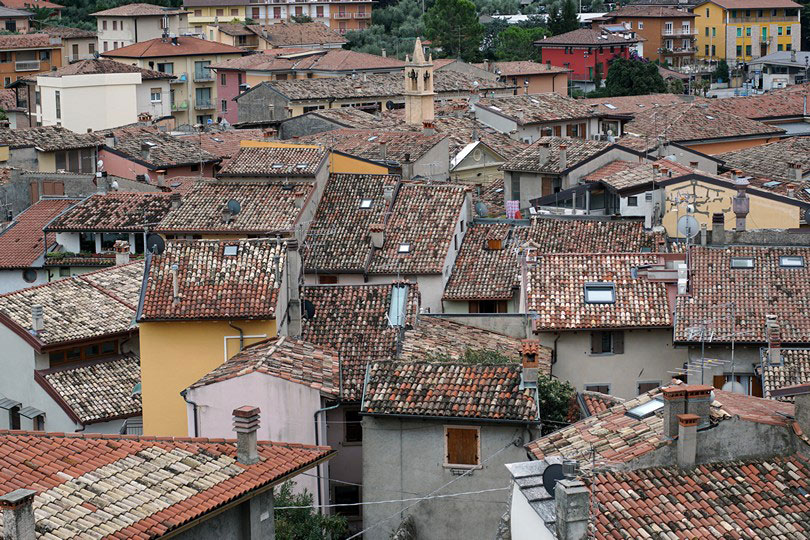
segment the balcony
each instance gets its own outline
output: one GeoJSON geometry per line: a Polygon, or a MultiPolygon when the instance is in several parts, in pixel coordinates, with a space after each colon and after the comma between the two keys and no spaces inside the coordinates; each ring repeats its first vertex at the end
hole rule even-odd
{"type": "Polygon", "coordinates": [[[90,54],[86,55],[71,55],[66,57],[67,63],[74,63],[79,61],[86,60],[94,59],[95,57],[94,55],[90,54]]]}
{"type": "Polygon", "coordinates": [[[186,83],[188,79],[188,78],[186,73],[179,73],[181,74],[176,74],[176,78],[171,80],[169,84],[179,84],[186,83]]]}
{"type": "Polygon", "coordinates": [[[209,110],[214,109],[214,106],[212,101],[208,100],[198,100],[195,102],[194,109],[197,110],[209,110]]]}
{"type": "Polygon", "coordinates": [[[799,16],[765,16],[761,17],[751,16],[746,17],[742,16],[740,17],[729,17],[729,23],[763,22],[767,23],[788,22],[799,22],[799,16]]]}
{"type": "Polygon", "coordinates": [[[19,61],[15,62],[15,71],[41,71],[41,62],[38,60],[32,60],[30,61],[19,61]]]}
{"type": "Polygon", "coordinates": [[[214,79],[214,75],[209,69],[204,71],[194,72],[193,77],[194,82],[212,82],[214,79]]]}
{"type": "Polygon", "coordinates": [[[657,50],[660,54],[669,55],[694,54],[696,53],[696,48],[692,47],[688,47],[668,48],[664,47],[657,50]]]}
{"type": "Polygon", "coordinates": [[[353,14],[349,13],[333,13],[333,19],[339,20],[343,20],[352,19],[353,14]]]}
{"type": "Polygon", "coordinates": [[[188,104],[185,100],[181,102],[176,102],[171,105],[172,111],[184,111],[188,109],[188,104]]]}
{"type": "Polygon", "coordinates": [[[667,37],[696,37],[698,32],[694,29],[679,29],[663,30],[662,36],[667,37]]]}
{"type": "Polygon", "coordinates": [[[372,14],[363,12],[364,13],[355,13],[354,15],[354,19],[370,19],[372,14]]]}

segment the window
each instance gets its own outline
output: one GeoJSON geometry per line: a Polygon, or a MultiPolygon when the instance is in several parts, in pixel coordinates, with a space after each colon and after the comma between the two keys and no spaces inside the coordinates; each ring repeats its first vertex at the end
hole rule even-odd
{"type": "Polygon", "coordinates": [[[61,96],[60,91],[56,90],[55,93],[55,107],[56,117],[57,119],[61,119],[61,96]]]}
{"type": "Polygon", "coordinates": [[[282,18],[281,17],[281,8],[279,7],[274,7],[273,10],[273,18],[278,19],[282,18]]]}
{"type": "Polygon", "coordinates": [[[316,6],[316,17],[320,18],[324,17],[324,7],[322,6],[316,6]]]}
{"type": "Polygon", "coordinates": [[[785,46],[785,50],[787,51],[791,51],[792,45],[790,44],[786,44],[785,46]]]}
{"type": "Polygon", "coordinates": [[[716,45],[712,45],[711,48],[711,55],[712,57],[716,56],[716,45]]]}
{"type": "Polygon", "coordinates": [[[106,31],[107,29],[107,20],[103,20],[102,23],[102,30],[106,31]]]}
{"type": "Polygon", "coordinates": [[[742,46],[738,45],[737,47],[736,45],[736,55],[737,57],[741,57],[742,55],[742,46]]]}
{"type": "Polygon", "coordinates": [[[706,8],[706,17],[708,18],[710,17],[709,8],[706,8]]]}
{"type": "Polygon", "coordinates": [[[367,209],[371,208],[372,204],[372,199],[362,199],[360,203],[360,208],[363,209],[367,209]]]}
{"type": "Polygon", "coordinates": [[[224,248],[224,255],[227,256],[236,256],[238,253],[238,246],[236,245],[226,245],[224,248]]]}
{"type": "Polygon", "coordinates": [[[230,12],[231,16],[238,16],[238,9],[231,9],[230,12]]]}
{"type": "Polygon", "coordinates": [[[605,394],[610,394],[610,384],[598,383],[596,384],[586,384],[584,387],[586,391],[597,392],[605,394]]]}
{"type": "Polygon", "coordinates": [[[709,50],[709,45],[705,45],[705,56],[709,56],[710,48],[709,50]]]}
{"type": "Polygon", "coordinates": [[[79,236],[79,242],[80,252],[87,253],[95,253],[96,251],[95,237],[94,233],[82,232],[79,236]]]}
{"type": "Polygon", "coordinates": [[[644,25],[643,21],[639,21],[638,24],[638,28],[639,30],[644,29],[644,25]]]}
{"type": "Polygon", "coordinates": [[[201,17],[202,15],[202,10],[194,10],[194,16],[197,17],[201,17]]]}
{"type": "Polygon", "coordinates": [[[804,267],[804,260],[803,256],[780,256],[779,263],[780,267],[804,267]]]}
{"type": "Polygon", "coordinates": [[[117,21],[113,20],[115,21],[112,21],[112,30],[115,31],[118,29],[117,26],[117,21]]]}
{"type": "Polygon", "coordinates": [[[751,11],[752,10],[749,9],[745,10],[745,15],[746,17],[750,17],[751,15],[751,11]]]}
{"type": "Polygon", "coordinates": [[[226,73],[223,73],[222,72],[220,81],[223,86],[227,85],[227,78],[226,73]]]}
{"type": "Polygon", "coordinates": [[[259,8],[253,7],[252,10],[252,17],[255,21],[256,20],[260,18],[260,12],[259,8]]]}
{"type": "Polygon", "coordinates": [[[627,206],[630,207],[637,207],[638,205],[638,197],[636,196],[632,196],[627,198],[627,206]]]}
{"type": "Polygon", "coordinates": [[[88,44],[88,51],[90,55],[94,55],[95,53],[95,43],[92,43],[92,42],[88,44]]]}
{"type": "Polygon", "coordinates": [[[336,485],[334,488],[334,504],[355,504],[355,506],[338,506],[335,511],[339,515],[350,517],[360,515],[361,506],[355,503],[361,502],[360,495],[360,487],[352,485],[336,485]]]}
{"type": "Polygon", "coordinates": [[[63,151],[55,153],[55,162],[57,170],[63,170],[76,173],[89,173],[94,172],[94,153],[93,149],[87,148],[87,149],[63,151]]]}
{"type": "Polygon", "coordinates": [[[168,74],[173,74],[173,63],[158,63],[157,66],[157,70],[160,72],[168,74]]]}
{"type": "Polygon", "coordinates": [[[125,241],[129,241],[129,233],[101,233],[101,247],[102,251],[113,251],[115,242],[119,240],[125,241]]]}
{"type": "Polygon", "coordinates": [[[753,258],[743,257],[732,257],[730,263],[731,268],[742,269],[750,269],[755,267],[753,258]]]}
{"type": "Polygon", "coordinates": [[[746,27],[746,36],[751,36],[751,27],[746,27]]]}
{"type": "Polygon", "coordinates": [[[216,9],[216,16],[219,17],[224,16],[224,9],[216,9]]]}
{"type": "Polygon", "coordinates": [[[21,430],[20,413],[20,405],[15,406],[10,408],[9,411],[9,426],[11,430],[21,430]]]}
{"type": "Polygon", "coordinates": [[[737,11],[736,9],[732,9],[731,12],[731,18],[736,18],[737,16],[737,11]]]}
{"type": "Polygon", "coordinates": [[[759,9],[761,10],[757,10],[757,17],[761,18],[765,15],[764,14],[763,10],[759,9]]]}
{"type": "Polygon", "coordinates": [[[644,419],[652,416],[655,412],[664,407],[663,401],[657,399],[653,399],[627,411],[627,415],[638,420],[644,419]]]}
{"type": "Polygon", "coordinates": [[[103,44],[103,51],[106,52],[109,50],[109,46],[107,41],[104,41],[103,44]]]}
{"type": "Polygon", "coordinates": [[[65,267],[63,266],[59,268],[59,277],[70,277],[70,267],[65,267]]]}
{"type": "Polygon", "coordinates": [[[783,27],[779,26],[778,28],[777,26],[777,34],[778,36],[782,36],[783,34],[783,27]]]}
{"type": "Polygon", "coordinates": [[[445,427],[446,452],[445,453],[445,465],[451,466],[474,467],[480,465],[480,431],[478,427],[445,427]]]}
{"type": "Polygon", "coordinates": [[[743,28],[739,27],[736,29],[737,37],[742,37],[742,29],[743,28]]]}
{"type": "Polygon", "coordinates": [[[318,275],[318,284],[337,284],[338,282],[338,276],[334,275],[318,275]]]}
{"type": "Polygon", "coordinates": [[[16,22],[15,20],[11,19],[7,19],[5,22],[5,29],[10,32],[15,32],[17,31],[16,22]]]}
{"type": "Polygon", "coordinates": [[[44,415],[38,415],[33,418],[33,427],[34,431],[45,431],[45,419],[44,415]]]}
{"type": "Polygon", "coordinates": [[[709,37],[709,27],[706,27],[705,30],[705,36],[708,37],[709,37]]]}
{"type": "Polygon", "coordinates": [[[401,254],[405,254],[410,253],[411,246],[407,243],[403,243],[398,246],[398,253],[401,254]]]}
{"type": "Polygon", "coordinates": [[[150,101],[153,103],[157,103],[161,102],[161,96],[162,92],[160,88],[153,88],[151,89],[150,90],[150,101]]]}
{"type": "Polygon", "coordinates": [[[37,270],[29,268],[22,271],[22,275],[23,279],[26,283],[34,283],[37,278],[37,270]]]}
{"type": "Polygon", "coordinates": [[[507,301],[485,300],[468,301],[468,309],[469,313],[507,313],[507,301]]]}
{"type": "Polygon", "coordinates": [[[242,73],[238,73],[237,76],[237,81],[239,86],[241,86],[243,83],[243,75],[242,73]]]}
{"type": "Polygon", "coordinates": [[[228,104],[227,100],[221,100],[221,111],[222,113],[226,113],[227,111],[227,106],[228,104]]]}
{"type": "Polygon", "coordinates": [[[783,46],[782,44],[778,44],[777,46],[777,50],[779,51],[783,51],[783,46]]]}
{"type": "Polygon", "coordinates": [[[600,354],[624,354],[624,335],[623,331],[596,331],[591,333],[591,354],[599,355],[600,354]]]}
{"type": "Polygon", "coordinates": [[[746,56],[751,56],[752,52],[752,48],[751,45],[746,45],[746,56]]]}
{"type": "Polygon", "coordinates": [[[647,382],[638,382],[637,387],[637,393],[640,395],[645,393],[649,391],[657,389],[660,385],[660,381],[651,381],[647,382]]]}
{"type": "Polygon", "coordinates": [[[359,413],[359,408],[345,408],[344,411],[344,442],[355,443],[362,442],[362,418],[359,413]]]}
{"type": "Polygon", "coordinates": [[[791,35],[791,26],[787,26],[786,29],[786,35],[791,35]]]}
{"type": "Polygon", "coordinates": [[[585,302],[588,303],[600,304],[609,303],[615,303],[615,285],[612,283],[585,283],[585,302]]]}

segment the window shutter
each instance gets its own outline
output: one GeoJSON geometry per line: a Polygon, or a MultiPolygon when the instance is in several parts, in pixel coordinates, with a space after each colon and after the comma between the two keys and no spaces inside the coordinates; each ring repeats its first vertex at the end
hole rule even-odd
{"type": "Polygon", "coordinates": [[[624,335],[623,331],[612,332],[613,344],[613,354],[624,354],[624,335]]]}
{"type": "Polygon", "coordinates": [[[591,354],[598,354],[602,353],[602,332],[591,332],[591,354]]]}
{"type": "Polygon", "coordinates": [[[468,304],[468,312],[471,313],[479,313],[479,302],[477,301],[469,301],[468,304]]]}
{"type": "Polygon", "coordinates": [[[713,376],[713,385],[715,388],[722,389],[722,388],[726,381],[724,375],[717,375],[713,376]]]}
{"type": "Polygon", "coordinates": [[[479,465],[478,446],[478,430],[466,428],[446,428],[447,446],[447,454],[446,459],[448,465],[479,465]]]}

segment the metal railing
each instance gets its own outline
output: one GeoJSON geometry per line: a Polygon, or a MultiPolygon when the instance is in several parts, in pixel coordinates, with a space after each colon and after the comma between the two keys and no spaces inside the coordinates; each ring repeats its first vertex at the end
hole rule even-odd
{"type": "Polygon", "coordinates": [[[195,110],[206,110],[213,109],[214,107],[213,102],[210,100],[199,100],[197,101],[196,101],[194,106],[195,110]]]}
{"type": "Polygon", "coordinates": [[[171,85],[172,84],[179,84],[187,82],[187,74],[185,73],[181,73],[177,74],[173,74],[177,77],[174,79],[170,80],[171,85]]]}
{"type": "Polygon", "coordinates": [[[767,16],[760,17],[752,16],[747,17],[744,16],[740,17],[729,17],[729,23],[750,22],[766,22],[770,23],[775,22],[800,22],[798,16],[790,16],[792,17],[780,16],[775,17],[767,16]]]}
{"type": "Polygon", "coordinates": [[[214,74],[209,70],[203,71],[194,71],[193,78],[194,82],[206,82],[214,80],[214,74]]]}
{"type": "Polygon", "coordinates": [[[363,12],[361,13],[355,13],[354,16],[355,19],[368,19],[372,18],[370,13],[363,12]]]}
{"type": "Polygon", "coordinates": [[[41,68],[41,62],[38,60],[34,60],[30,61],[19,61],[15,62],[15,71],[39,71],[41,68]]]}
{"type": "Polygon", "coordinates": [[[188,103],[185,101],[180,101],[182,102],[178,102],[172,103],[171,107],[173,111],[184,111],[188,109],[188,103]]]}
{"type": "Polygon", "coordinates": [[[665,30],[662,32],[662,36],[696,36],[698,32],[694,29],[673,29],[671,30],[665,30]]]}
{"type": "Polygon", "coordinates": [[[333,18],[339,20],[348,19],[352,19],[353,14],[349,13],[333,13],[333,18]]]}

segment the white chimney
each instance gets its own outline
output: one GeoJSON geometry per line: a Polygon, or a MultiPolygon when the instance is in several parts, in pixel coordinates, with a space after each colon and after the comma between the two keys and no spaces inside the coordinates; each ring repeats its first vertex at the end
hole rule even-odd
{"type": "Polygon", "coordinates": [[[559,144],[559,167],[561,171],[567,168],[567,144],[559,144]]]}
{"type": "Polygon", "coordinates": [[[582,481],[575,479],[561,479],[556,484],[554,491],[556,515],[555,524],[557,540],[583,540],[587,538],[590,512],[590,492],[582,481]]]}
{"type": "Polygon", "coordinates": [[[376,249],[382,249],[384,242],[384,224],[371,224],[369,227],[372,247],[376,249]]]}
{"type": "Polygon", "coordinates": [[[677,263],[678,280],[677,284],[678,286],[677,295],[686,295],[688,292],[688,274],[687,265],[684,263],[677,263]]]}
{"type": "Polygon", "coordinates": [[[303,208],[305,203],[306,193],[303,189],[299,189],[295,191],[294,197],[294,204],[297,209],[303,208]]]}
{"type": "Polygon", "coordinates": [[[178,275],[179,267],[177,264],[172,264],[170,271],[172,275],[173,299],[173,304],[178,304],[180,300],[179,287],[178,275]]]}
{"type": "Polygon", "coordinates": [[[796,163],[791,163],[790,167],[794,170],[794,179],[796,183],[801,184],[803,180],[803,176],[802,165],[801,163],[795,162],[796,163]]]}
{"type": "Polygon", "coordinates": [[[696,461],[697,439],[697,427],[701,417],[695,414],[687,413],[677,415],[678,425],[677,458],[678,466],[682,469],[690,470],[694,468],[696,461]]]}
{"type": "Polygon", "coordinates": [[[394,190],[395,186],[388,184],[390,185],[385,185],[383,188],[383,196],[386,203],[390,205],[393,199],[394,190]]]}
{"type": "Polygon", "coordinates": [[[765,314],[766,322],[765,335],[768,347],[768,361],[770,365],[781,365],[781,332],[778,320],[777,315],[773,314],[765,314]]]}
{"type": "Polygon", "coordinates": [[[287,239],[284,275],[288,283],[287,290],[289,295],[288,299],[286,324],[284,327],[284,334],[293,337],[300,337],[302,334],[302,309],[299,284],[301,280],[302,264],[298,241],[294,238],[287,239]]]}
{"type": "Polygon", "coordinates": [[[32,322],[32,329],[36,334],[44,330],[44,311],[42,305],[35,304],[31,306],[32,322]]]}
{"type": "Polygon", "coordinates": [[[257,437],[257,431],[259,426],[260,408],[246,405],[233,410],[233,426],[237,436],[237,462],[246,465],[251,465],[261,461],[258,454],[257,437]]]}
{"type": "Polygon", "coordinates": [[[33,501],[37,491],[29,489],[17,489],[0,497],[0,509],[2,509],[3,522],[2,537],[6,540],[36,540],[35,520],[33,508],[33,501]]]}
{"type": "Polygon", "coordinates": [[[109,147],[110,148],[115,148],[116,146],[116,137],[112,134],[108,134],[106,135],[105,136],[105,146],[109,147]]]}
{"type": "Polygon", "coordinates": [[[124,265],[130,263],[130,247],[129,242],[122,240],[118,240],[114,242],[115,259],[115,265],[124,265]]]}
{"type": "Polygon", "coordinates": [[[157,186],[161,188],[165,187],[166,174],[166,170],[159,170],[161,171],[157,171],[157,186]]]}

